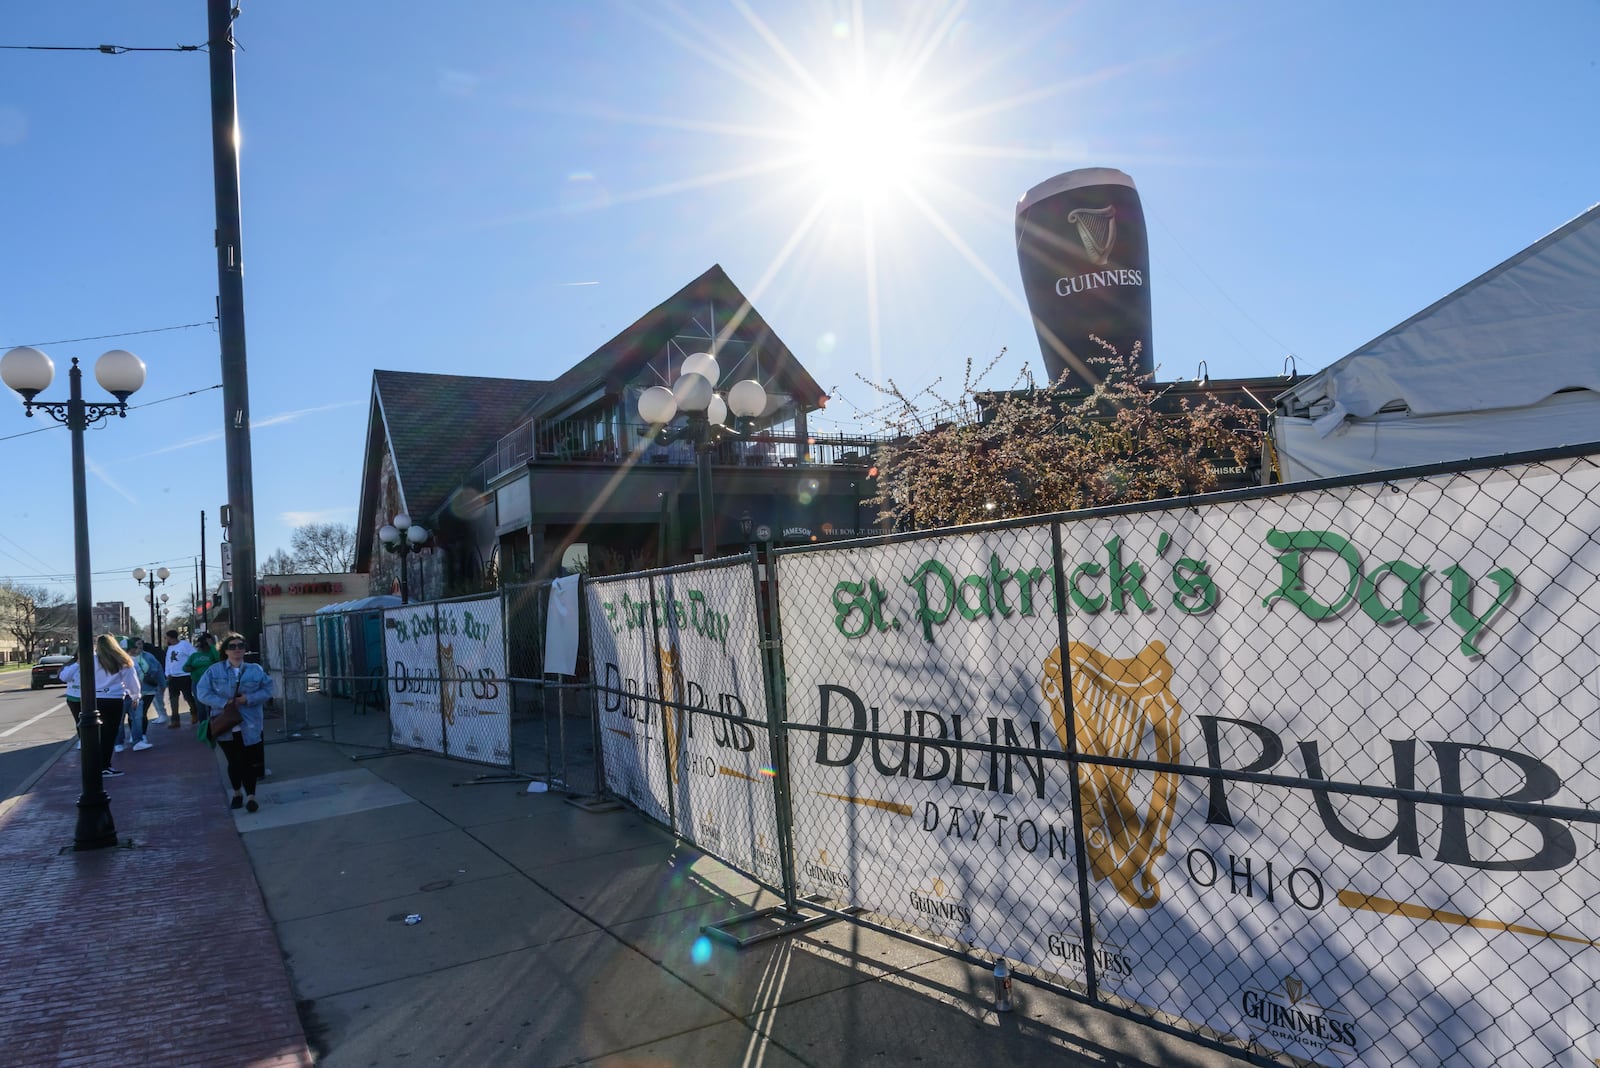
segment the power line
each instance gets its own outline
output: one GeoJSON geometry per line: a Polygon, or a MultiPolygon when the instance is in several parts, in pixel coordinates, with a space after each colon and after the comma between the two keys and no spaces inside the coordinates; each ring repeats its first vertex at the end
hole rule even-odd
{"type": "Polygon", "coordinates": [[[0,348],[8,349],[18,347],[36,347],[66,344],[180,330],[215,324],[213,319],[198,322],[159,328],[129,331],[69,339],[23,343],[19,345],[0,345],[0,348]]]}
{"type": "Polygon", "coordinates": [[[103,44],[95,46],[53,46],[31,45],[0,45],[0,49],[9,50],[25,50],[59,52],[95,52],[111,55],[119,55],[140,52],[209,52],[210,42],[198,45],[160,46],[153,47],[129,46],[103,44]]]}
{"type": "MultiPolygon", "coordinates": [[[[206,392],[223,388],[220,383],[215,385],[197,389],[136,405],[130,405],[128,410],[137,410],[200,394],[206,392]]],[[[51,422],[34,429],[0,437],[0,442],[11,440],[53,430],[66,429],[65,424],[51,422]]]]}

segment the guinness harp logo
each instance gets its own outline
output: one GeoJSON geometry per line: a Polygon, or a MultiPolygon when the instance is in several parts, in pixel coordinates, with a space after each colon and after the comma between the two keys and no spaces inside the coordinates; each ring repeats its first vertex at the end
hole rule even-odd
{"type": "Polygon", "coordinates": [[[1305,984],[1297,978],[1291,976],[1284,979],[1283,986],[1289,1005],[1296,1005],[1304,998],[1306,991],[1305,984]]]}
{"type": "Polygon", "coordinates": [[[1076,225],[1079,236],[1088,257],[1094,265],[1105,265],[1108,261],[1116,239],[1116,216],[1114,204],[1098,209],[1078,208],[1068,212],[1067,221],[1076,225]]]}
{"type": "MultiPolygon", "coordinates": [[[[1153,641],[1137,657],[1116,659],[1082,643],[1068,643],[1067,656],[1078,753],[1176,764],[1180,756],[1179,724],[1182,712],[1171,691],[1173,672],[1162,643],[1153,641]]],[[[1121,898],[1134,908],[1149,909],[1159,902],[1162,888],[1153,873],[1154,863],[1166,853],[1168,832],[1174,813],[1178,782],[1176,774],[1084,764],[1081,790],[1086,852],[1095,879],[1109,879],[1121,898]]],[[[1041,690],[1051,708],[1052,722],[1064,748],[1068,746],[1068,718],[1060,648],[1046,657],[1041,690]]]]}
{"type": "MultiPolygon", "coordinates": [[[[658,648],[663,682],[663,700],[682,703],[686,690],[682,666],[675,646],[667,645],[658,648]]],[[[679,780],[679,753],[682,710],[662,704],[663,738],[667,753],[670,781],[675,785],[679,780]]]]}

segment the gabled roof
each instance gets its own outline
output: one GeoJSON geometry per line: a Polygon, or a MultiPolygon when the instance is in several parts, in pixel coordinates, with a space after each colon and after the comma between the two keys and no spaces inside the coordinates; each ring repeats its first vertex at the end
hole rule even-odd
{"type": "Polygon", "coordinates": [[[554,381],[529,415],[547,415],[597,390],[614,393],[637,376],[639,370],[692,320],[710,306],[726,310],[727,320],[715,324],[719,336],[735,336],[760,352],[764,378],[782,383],[783,389],[808,409],[820,405],[825,393],[717,263],[712,267],[644,315],[554,381]]]}
{"type": "Polygon", "coordinates": [[[487,455],[495,440],[515,427],[519,414],[529,409],[551,386],[550,382],[457,375],[375,370],[357,535],[357,564],[370,559],[372,525],[367,520],[378,506],[384,442],[388,442],[404,507],[420,522],[434,515],[458,486],[464,474],[487,455]]]}

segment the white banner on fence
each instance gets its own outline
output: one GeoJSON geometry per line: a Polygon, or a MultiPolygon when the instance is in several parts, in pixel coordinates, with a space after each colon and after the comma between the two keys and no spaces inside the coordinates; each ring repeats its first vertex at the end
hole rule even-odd
{"type": "MultiPolygon", "coordinates": [[[[821,891],[1077,979],[1084,961],[1066,764],[1029,753],[1035,739],[1059,755],[1073,721],[1083,751],[1220,769],[1592,809],[1600,807],[1600,550],[1600,469],[1576,462],[1078,521],[1063,528],[1067,649],[1048,610],[1053,591],[1048,528],[1000,530],[781,557],[780,602],[791,723],[908,731],[927,740],[903,746],[804,729],[790,733],[797,865],[806,891],[821,891]],[[964,754],[939,742],[955,737],[998,746],[964,754]]],[[[1327,1064],[1594,1065],[1599,1057],[1600,866],[1594,825],[1544,814],[1518,815],[1085,766],[1081,788],[1096,944],[1089,948],[1105,992],[1279,1051],[1327,1064]]]]}
{"type": "Polygon", "coordinates": [[[771,760],[754,585],[748,562],[657,575],[655,621],[652,626],[647,581],[590,583],[591,646],[597,677],[605,688],[655,697],[658,656],[667,699],[718,715],[672,710],[658,720],[653,706],[612,693],[599,693],[602,736],[607,736],[607,784],[636,803],[664,818],[666,780],[670,778],[677,832],[710,853],[773,884],[780,883],[771,760]],[[613,766],[613,750],[622,761],[613,766]]]}
{"type": "Polygon", "coordinates": [[[491,596],[480,599],[408,606],[385,610],[384,619],[392,744],[437,752],[462,759],[504,766],[511,766],[510,697],[506,676],[505,647],[499,598],[491,596]]]}

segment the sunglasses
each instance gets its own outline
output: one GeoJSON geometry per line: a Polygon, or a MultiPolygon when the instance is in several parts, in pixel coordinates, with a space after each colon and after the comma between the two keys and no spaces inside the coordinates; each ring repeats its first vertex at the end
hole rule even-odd
{"type": "Polygon", "coordinates": [[[223,646],[224,651],[241,650],[239,651],[245,650],[246,646],[242,643],[230,643],[223,646]]]}

